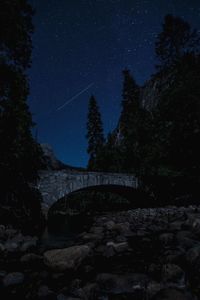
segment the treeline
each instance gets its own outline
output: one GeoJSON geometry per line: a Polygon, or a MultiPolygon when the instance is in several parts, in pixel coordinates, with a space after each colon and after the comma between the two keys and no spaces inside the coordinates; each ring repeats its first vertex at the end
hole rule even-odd
{"type": "Polygon", "coordinates": [[[120,118],[116,129],[104,138],[102,122],[98,106],[94,96],[90,98],[87,128],[88,148],[89,160],[88,169],[93,170],[115,172],[130,172],[135,174],[140,177],[156,175],[165,175],[172,176],[176,175],[200,178],[200,57],[200,36],[198,31],[192,29],[188,23],[181,18],[167,15],[164,20],[162,31],[157,37],[155,45],[155,52],[157,59],[156,72],[152,76],[149,82],[144,87],[140,87],[135,81],[129,70],[123,70],[123,88],[120,118]],[[150,100],[153,104],[151,106],[145,103],[145,94],[149,94],[150,100]]]}
{"type": "Polygon", "coordinates": [[[24,229],[32,228],[38,228],[42,219],[41,208],[41,197],[34,185],[38,177],[38,170],[41,166],[42,162],[42,151],[32,135],[33,122],[32,117],[27,104],[27,100],[29,93],[29,82],[27,72],[31,64],[32,43],[31,38],[33,31],[32,18],[33,14],[33,10],[26,0],[21,1],[17,0],[1,0],[0,3],[0,142],[1,140],[0,152],[0,223],[8,223],[20,226],[24,229]]]}

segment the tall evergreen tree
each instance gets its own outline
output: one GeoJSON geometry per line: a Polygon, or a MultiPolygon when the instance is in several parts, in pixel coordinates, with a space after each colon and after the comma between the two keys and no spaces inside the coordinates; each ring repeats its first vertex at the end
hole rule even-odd
{"type": "Polygon", "coordinates": [[[104,142],[103,126],[102,124],[101,115],[96,100],[94,96],[91,96],[89,103],[88,115],[87,128],[87,134],[86,136],[88,140],[88,148],[87,150],[90,157],[89,156],[88,169],[91,170],[98,170],[99,168],[98,164],[97,163],[98,157],[103,148],[104,142]]]}
{"type": "Polygon", "coordinates": [[[120,172],[122,169],[122,163],[123,161],[121,145],[119,143],[118,145],[116,131],[115,129],[113,132],[109,133],[102,149],[98,155],[97,158],[97,164],[100,171],[113,172],[120,172]]]}
{"type": "Polygon", "coordinates": [[[140,106],[139,100],[140,94],[140,89],[133,78],[128,70],[124,70],[123,73],[124,77],[123,90],[122,110],[119,123],[119,126],[122,137],[122,144],[124,155],[124,164],[123,169],[126,171],[136,171],[138,164],[138,129],[138,117],[140,106]]]}
{"type": "Polygon", "coordinates": [[[29,92],[29,87],[27,73],[27,69],[30,68],[32,47],[31,36],[33,29],[32,21],[33,11],[31,7],[26,0],[2,0],[0,3],[0,140],[2,141],[0,151],[0,174],[2,187],[0,192],[1,196],[0,210],[1,220],[20,223],[35,222],[33,219],[38,218],[37,222],[39,223],[40,215],[40,207],[39,196],[32,186],[37,179],[37,175],[38,169],[41,165],[41,150],[39,146],[32,137],[31,130],[33,125],[32,118],[27,103],[27,99],[29,92]]]}

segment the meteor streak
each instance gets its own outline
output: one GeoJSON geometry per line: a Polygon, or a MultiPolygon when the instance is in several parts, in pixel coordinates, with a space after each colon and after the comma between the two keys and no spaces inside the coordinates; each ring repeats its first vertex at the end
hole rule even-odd
{"type": "Polygon", "coordinates": [[[85,92],[95,84],[93,83],[89,84],[88,86],[78,93],[71,98],[62,105],[55,110],[58,111],[62,109],[67,105],[76,99],[82,94],[85,92]]]}

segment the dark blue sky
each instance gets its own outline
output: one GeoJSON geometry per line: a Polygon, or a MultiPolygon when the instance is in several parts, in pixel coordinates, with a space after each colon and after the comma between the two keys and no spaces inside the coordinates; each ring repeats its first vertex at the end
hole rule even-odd
{"type": "Polygon", "coordinates": [[[200,0],[194,0],[69,0],[32,0],[31,3],[36,10],[36,14],[34,18],[35,32],[33,38],[33,60],[30,76],[31,94],[29,100],[30,108],[33,114],[34,120],[37,124],[39,142],[48,143],[53,147],[58,158],[66,163],[76,166],[86,166],[88,157],[87,158],[86,124],[89,95],[94,94],[99,104],[106,134],[115,127],[119,118],[120,110],[122,83],[122,73],[123,68],[129,68],[139,84],[143,84],[150,76],[154,70],[155,59],[154,54],[154,45],[156,34],[160,32],[164,16],[168,13],[182,17],[194,27],[200,30],[200,0]],[[71,102],[59,110],[56,110],[67,101],[71,102]],[[84,91],[89,86],[88,90],[84,91]]]}

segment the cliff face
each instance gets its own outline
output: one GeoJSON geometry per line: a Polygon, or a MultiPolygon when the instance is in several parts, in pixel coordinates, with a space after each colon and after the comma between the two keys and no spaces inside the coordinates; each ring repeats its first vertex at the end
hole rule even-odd
{"type": "MultiPolygon", "coordinates": [[[[52,148],[49,144],[41,144],[42,150],[43,150],[44,158],[44,163],[46,167],[47,170],[63,170],[63,169],[71,171],[75,171],[79,170],[79,168],[73,167],[65,164],[59,160],[57,158],[52,148]]],[[[81,170],[83,170],[82,168],[81,170]]]]}
{"type": "Polygon", "coordinates": [[[159,81],[155,79],[152,79],[148,81],[141,90],[141,102],[143,107],[150,111],[152,111],[155,106],[157,105],[159,97],[161,92],[160,91],[160,83],[159,81]]]}
{"type": "Polygon", "coordinates": [[[174,70],[168,70],[166,73],[160,72],[152,76],[152,78],[144,84],[144,85],[141,89],[141,102],[143,107],[149,111],[151,111],[156,107],[158,103],[160,98],[163,94],[175,80],[175,72],[172,71],[174,70]]]}
{"type": "Polygon", "coordinates": [[[58,160],[55,155],[52,148],[49,144],[41,144],[41,145],[44,155],[45,164],[47,169],[52,170],[58,170],[63,169],[65,168],[65,164],[58,160]]]}

